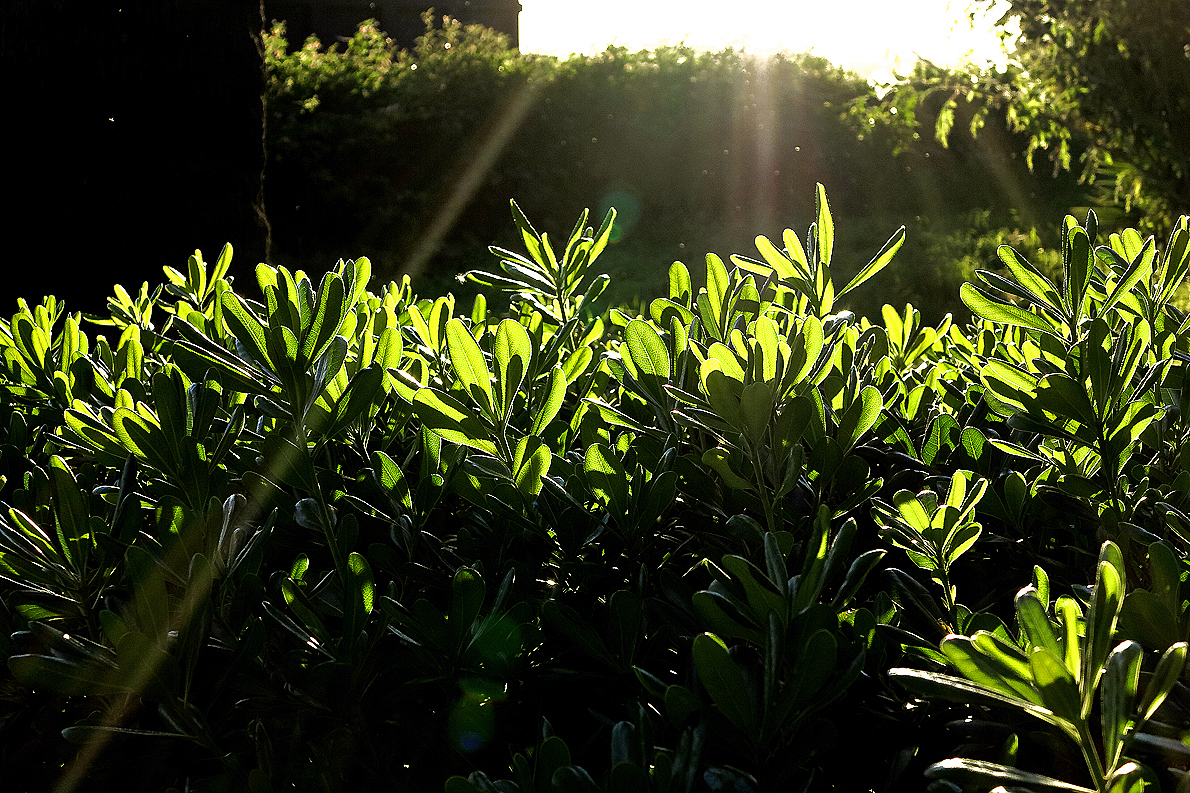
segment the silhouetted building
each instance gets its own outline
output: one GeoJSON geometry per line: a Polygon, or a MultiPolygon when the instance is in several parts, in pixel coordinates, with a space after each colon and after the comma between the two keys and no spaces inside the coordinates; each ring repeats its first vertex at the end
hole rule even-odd
{"type": "Polygon", "coordinates": [[[512,47],[519,47],[519,15],[521,8],[519,0],[448,0],[431,4],[424,0],[300,0],[265,0],[266,19],[287,22],[287,38],[291,45],[298,44],[313,33],[326,45],[353,35],[362,20],[377,19],[380,28],[400,47],[411,48],[414,40],[426,31],[420,15],[432,6],[438,24],[444,16],[450,16],[465,25],[480,24],[508,35],[512,47]]]}

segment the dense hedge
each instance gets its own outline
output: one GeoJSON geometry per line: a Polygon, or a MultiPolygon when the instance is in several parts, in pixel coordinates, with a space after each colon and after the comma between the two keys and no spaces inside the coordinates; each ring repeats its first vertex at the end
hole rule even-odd
{"type": "Polygon", "coordinates": [[[845,285],[833,277],[835,224],[821,186],[808,234],[758,239],[756,258],[707,256],[701,289],[683,264],[670,267],[666,292],[635,312],[591,312],[608,279],[596,273],[615,219],[549,239],[512,206],[523,253],[495,248],[500,268],[470,274],[486,295],[510,297],[509,312],[413,295],[408,281],[374,284],[368,259],[343,262],[319,280],[262,264],[256,272],[263,303],[244,298],[227,278],[231,247],[211,267],[197,254],[158,291],[112,298],[108,335],[92,335],[52,297],[0,323],[0,619],[0,647],[7,661],[0,748],[13,789],[490,791],[906,790],[935,789],[1181,790],[1187,777],[1190,694],[1180,681],[1190,623],[1185,611],[1190,560],[1190,418],[1183,409],[1190,324],[1173,299],[1190,268],[1190,219],[1184,217],[1163,251],[1134,232],[1100,238],[1094,217],[1062,224],[1062,277],[1056,284],[1007,246],[998,254],[1011,279],[987,271],[961,291],[977,322],[926,326],[916,309],[885,307],[876,323],[837,309],[836,300],[883,275],[905,238],[902,229],[845,285]]]}
{"type": "MultiPolygon", "coordinates": [[[[830,183],[840,224],[840,265],[858,268],[864,254],[882,244],[888,228],[906,225],[912,232],[884,294],[852,295],[871,314],[884,302],[914,302],[934,322],[945,313],[967,311],[954,297],[961,279],[945,237],[970,231],[980,212],[992,237],[1000,228],[1028,232],[1086,201],[1068,174],[1056,179],[1031,174],[1024,161],[1025,140],[1009,134],[1003,118],[989,112],[979,139],[955,135],[947,149],[933,139],[933,121],[946,96],[920,101],[911,127],[898,122],[867,82],[810,55],[758,57],[737,51],[701,52],[678,46],[638,52],[617,48],[564,61],[508,50],[506,39],[482,27],[462,28],[448,21],[444,28],[429,29],[412,52],[395,51],[382,33],[367,25],[346,45],[289,47],[279,27],[266,39],[269,119],[268,203],[276,262],[313,271],[345,250],[367,254],[385,278],[409,272],[424,289],[442,292],[455,274],[477,266],[476,253],[493,242],[510,245],[503,197],[516,195],[527,213],[547,227],[563,227],[585,206],[618,209],[620,228],[602,266],[614,275],[615,298],[625,301],[664,289],[667,262],[750,250],[757,231],[771,233],[813,212],[804,185],[830,183]]],[[[973,108],[959,106],[958,125],[973,108]]],[[[1039,240],[1055,248],[1057,237],[1039,240]]]]}

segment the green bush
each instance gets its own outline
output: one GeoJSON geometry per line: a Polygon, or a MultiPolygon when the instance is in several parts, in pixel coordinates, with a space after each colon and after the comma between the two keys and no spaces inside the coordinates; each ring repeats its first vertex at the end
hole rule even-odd
{"type": "Polygon", "coordinates": [[[11,785],[24,790],[73,785],[138,789],[593,791],[904,789],[963,789],[1174,790],[1188,783],[1180,739],[1190,728],[1182,671],[1189,629],[1184,588],[1190,561],[1190,430],[1182,410],[1190,323],[1171,301],[1190,268],[1190,217],[1182,219],[1163,252],[1132,230],[1099,243],[1095,217],[1064,221],[1057,281],[1005,245],[997,252],[1003,268],[961,288],[973,322],[924,325],[917,309],[884,307],[877,323],[840,309],[840,301],[883,276],[905,239],[902,228],[845,283],[836,280],[835,222],[821,185],[807,234],[757,239],[756,257],[708,255],[701,288],[682,263],[670,266],[666,291],[634,312],[596,308],[609,280],[597,267],[615,229],[616,213],[555,238],[538,232],[513,203],[519,251],[493,247],[499,266],[467,274],[482,290],[472,305],[414,295],[408,279],[373,288],[369,260],[343,261],[320,279],[263,264],[255,270],[262,301],[245,298],[227,278],[231,246],[210,267],[198,252],[159,289],[113,295],[107,335],[92,335],[51,296],[0,324],[0,600],[8,678],[1,729],[11,785]],[[487,308],[500,292],[508,311],[487,308]]]}
{"type": "MultiPolygon", "coordinates": [[[[665,287],[665,264],[714,250],[722,255],[750,248],[756,230],[781,229],[814,210],[802,187],[817,182],[831,184],[845,265],[883,243],[887,228],[905,225],[914,232],[962,234],[973,212],[990,211],[987,228],[1029,228],[1086,200],[1073,186],[1074,178],[1038,179],[1014,153],[1025,146],[1009,134],[1003,119],[989,114],[979,141],[956,135],[948,149],[917,129],[931,127],[942,102],[922,102],[910,127],[890,115],[866,81],[811,55],[754,56],[740,51],[700,52],[682,46],[635,52],[619,47],[565,61],[508,50],[507,41],[491,31],[447,21],[442,29],[430,28],[412,51],[398,51],[367,23],[346,46],[289,48],[279,27],[266,40],[269,107],[267,196],[277,264],[314,270],[343,250],[366,253],[386,280],[410,273],[419,291],[445,292],[456,274],[481,266],[477,256],[488,244],[511,245],[502,196],[517,195],[528,214],[548,227],[564,227],[585,206],[619,210],[618,226],[602,264],[606,271],[632,275],[615,280],[616,300],[643,299],[665,287]]],[[[895,278],[880,296],[861,292],[852,298],[872,315],[885,303],[915,302],[933,323],[964,308],[955,298],[952,250],[918,246],[913,232],[895,278]]]]}

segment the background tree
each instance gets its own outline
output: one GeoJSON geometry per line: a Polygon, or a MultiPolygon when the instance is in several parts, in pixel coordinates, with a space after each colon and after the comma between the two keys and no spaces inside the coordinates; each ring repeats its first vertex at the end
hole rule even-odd
{"type": "Polygon", "coordinates": [[[979,139],[956,139],[946,148],[916,127],[932,128],[942,97],[922,104],[910,126],[886,110],[869,82],[811,55],[754,56],[740,51],[700,52],[681,46],[632,53],[621,47],[564,60],[510,50],[506,36],[448,19],[439,29],[427,18],[427,32],[412,50],[399,50],[372,22],[345,43],[288,40],[280,23],[266,35],[268,134],[268,201],[275,263],[315,273],[345,254],[366,255],[385,278],[407,272],[419,290],[469,296],[453,276],[483,264],[487,245],[514,246],[520,239],[505,221],[509,196],[546,228],[566,227],[585,205],[600,215],[614,204],[619,214],[610,245],[600,264],[614,277],[606,300],[626,302],[666,287],[668,262],[750,251],[757,232],[805,225],[815,212],[806,184],[828,184],[843,233],[836,241],[837,263],[855,273],[887,238],[887,228],[907,225],[908,237],[881,292],[862,287],[848,297],[848,307],[875,317],[883,303],[915,303],[929,319],[967,315],[955,292],[974,267],[987,265],[1000,243],[1018,244],[1053,246],[1057,239],[1028,241],[1031,230],[1088,201],[1072,173],[1035,175],[1024,164],[1028,135],[1010,130],[1002,112],[988,118],[979,139]]]}
{"type": "MultiPolygon", "coordinates": [[[[1003,111],[1012,127],[1029,135],[1027,153],[1031,163],[1038,148],[1047,152],[1056,169],[1079,170],[1084,180],[1110,188],[1100,195],[1105,202],[1118,201],[1146,228],[1165,236],[1179,211],[1190,204],[1190,66],[1190,5],[1182,0],[1010,0],[999,23],[1007,31],[1013,21],[1020,26],[1007,71],[935,74],[891,100],[906,103],[919,93],[942,93],[947,96],[935,131],[945,141],[954,122],[953,108],[963,99],[1003,111]]],[[[983,117],[977,113],[970,128],[974,135],[983,117]]]]}

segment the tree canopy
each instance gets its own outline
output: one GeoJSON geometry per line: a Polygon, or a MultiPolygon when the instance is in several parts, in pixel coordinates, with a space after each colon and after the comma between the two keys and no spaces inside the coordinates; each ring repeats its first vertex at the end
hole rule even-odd
{"type": "MultiPolygon", "coordinates": [[[[1012,127],[1027,134],[1030,163],[1038,148],[1047,152],[1056,169],[1079,169],[1085,180],[1111,187],[1109,197],[1140,213],[1139,223],[1153,231],[1167,232],[1179,208],[1190,204],[1190,65],[1190,5],[1182,0],[1009,0],[999,21],[1013,54],[1005,72],[973,70],[961,75],[932,73],[909,90],[898,91],[890,101],[910,105],[923,93],[949,92],[935,131],[945,141],[953,124],[955,102],[964,99],[1003,111],[1012,127]],[[1017,35],[1009,32],[1015,22],[1020,27],[1017,35]]],[[[982,116],[977,112],[969,129],[975,134],[982,116]]],[[[990,5],[994,0],[974,0],[975,4],[990,5]]]]}

